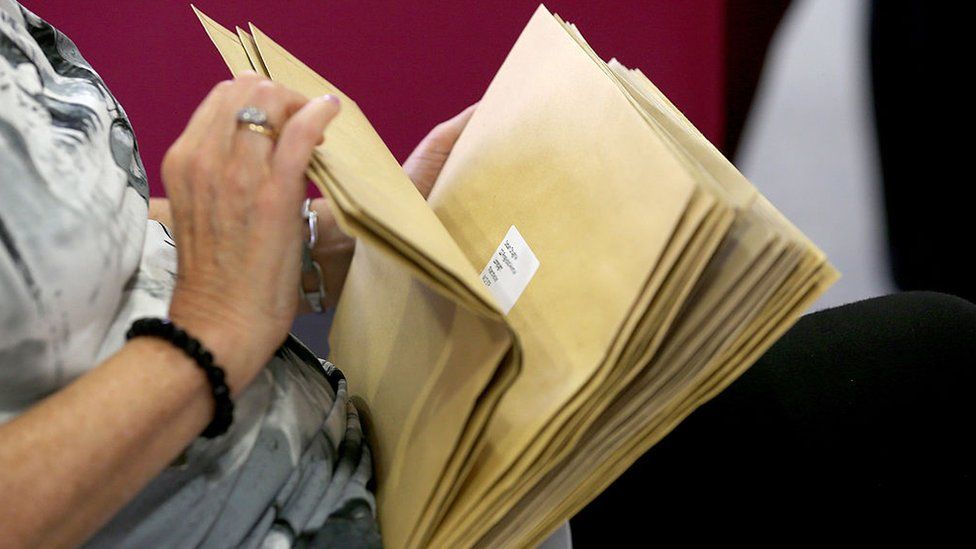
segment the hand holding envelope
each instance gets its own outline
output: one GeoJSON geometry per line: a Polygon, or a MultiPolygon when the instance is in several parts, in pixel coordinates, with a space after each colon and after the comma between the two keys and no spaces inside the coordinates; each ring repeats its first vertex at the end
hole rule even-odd
{"type": "Polygon", "coordinates": [[[343,370],[368,420],[378,483],[379,518],[385,543],[391,547],[526,546],[537,543],[594,497],[693,410],[728,385],[761,355],[838,276],[822,253],[772,207],[640,72],[597,58],[577,30],[540,6],[496,75],[452,151],[427,202],[416,189],[354,101],[255,28],[231,32],[197,12],[231,71],[254,70],[309,97],[332,93],[344,103],[307,173],[331,202],[341,228],[358,241],[331,335],[332,361],[343,370]]]}

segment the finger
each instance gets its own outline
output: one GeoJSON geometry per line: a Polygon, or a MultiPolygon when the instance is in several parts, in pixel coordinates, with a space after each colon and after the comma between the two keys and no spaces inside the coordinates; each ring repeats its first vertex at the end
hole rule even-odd
{"type": "Polygon", "coordinates": [[[451,150],[476,109],[477,103],[471,105],[455,116],[433,128],[417,148],[425,148],[430,152],[447,154],[451,150]]]}
{"type": "Polygon", "coordinates": [[[208,127],[216,117],[217,113],[224,98],[233,84],[232,80],[226,80],[215,85],[197,107],[192,114],[179,138],[186,143],[188,150],[194,150],[206,136],[206,132],[196,130],[208,127]]]}
{"type": "Polygon", "coordinates": [[[471,105],[450,119],[444,122],[434,129],[431,133],[438,145],[445,146],[449,149],[454,145],[461,133],[476,110],[477,103],[471,105]]]}
{"type": "Polygon", "coordinates": [[[267,125],[273,132],[283,126],[289,118],[308,102],[306,97],[269,80],[263,80],[251,89],[245,99],[234,109],[233,122],[237,126],[234,139],[234,157],[252,162],[267,162],[273,149],[273,137],[250,129],[236,120],[240,110],[246,107],[255,107],[267,115],[267,125]]]}
{"type": "MultiPolygon", "coordinates": [[[[198,155],[204,158],[215,157],[210,151],[212,139],[209,130],[217,119],[225,102],[239,83],[233,80],[226,80],[215,85],[192,114],[184,130],[168,151],[163,163],[163,178],[167,194],[174,199],[174,205],[179,223],[174,223],[173,230],[178,233],[186,231],[192,233],[206,207],[198,207],[200,186],[194,184],[193,171],[199,172],[199,166],[203,163],[195,159],[198,155]]],[[[187,254],[181,254],[181,258],[187,254]]]]}
{"type": "Polygon", "coordinates": [[[261,77],[254,72],[248,71],[234,79],[220,82],[212,89],[194,112],[187,124],[181,138],[186,140],[189,149],[194,150],[204,141],[212,138],[212,131],[221,126],[220,119],[228,104],[237,102],[240,95],[259,82],[261,77]]]}
{"type": "Polygon", "coordinates": [[[477,103],[470,106],[452,118],[440,124],[430,131],[414,150],[403,164],[404,169],[420,192],[426,198],[429,194],[442,168],[461,133],[475,111],[477,103]]]}
{"type": "MultiPolygon", "coordinates": [[[[257,132],[237,119],[242,108],[253,107],[265,115],[267,122],[262,125],[272,132],[308,102],[305,97],[269,80],[262,78],[252,86],[245,86],[235,99],[226,101],[226,110],[223,114],[225,126],[229,126],[230,149],[227,158],[223,163],[222,187],[217,190],[218,195],[229,194],[240,196],[250,195],[263,182],[268,180],[271,174],[270,159],[274,146],[275,136],[257,132]]],[[[251,212],[247,200],[219,200],[216,207],[229,219],[243,222],[251,212]]]]}
{"type": "Polygon", "coordinates": [[[185,133],[189,153],[195,158],[186,165],[193,171],[188,179],[190,186],[189,192],[193,197],[190,201],[194,223],[203,227],[211,217],[228,209],[234,212],[234,216],[218,215],[228,219],[241,217],[241,201],[227,201],[219,198],[223,193],[230,192],[236,193],[253,187],[259,175],[251,173],[253,169],[246,169],[238,162],[233,162],[231,158],[234,135],[237,129],[236,112],[239,107],[266,78],[249,71],[226,83],[221,83],[212,105],[208,105],[200,117],[193,121],[185,133]]]}
{"type": "Polygon", "coordinates": [[[326,128],[339,112],[339,101],[335,96],[327,95],[310,101],[284,123],[272,156],[271,167],[278,185],[287,185],[289,190],[304,197],[305,189],[305,171],[310,161],[312,153],[322,137],[326,128]]]}

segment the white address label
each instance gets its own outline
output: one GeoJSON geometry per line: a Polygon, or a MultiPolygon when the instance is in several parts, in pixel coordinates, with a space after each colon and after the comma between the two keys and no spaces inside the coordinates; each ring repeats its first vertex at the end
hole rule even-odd
{"type": "Polygon", "coordinates": [[[515,226],[513,224],[481,273],[481,280],[493,295],[501,307],[504,314],[508,314],[519,298],[533,277],[540,265],[539,261],[515,226]]]}

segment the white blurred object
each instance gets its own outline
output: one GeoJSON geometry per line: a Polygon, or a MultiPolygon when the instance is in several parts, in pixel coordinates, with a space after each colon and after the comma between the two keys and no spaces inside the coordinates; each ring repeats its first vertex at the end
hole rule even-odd
{"type": "Polygon", "coordinates": [[[555,531],[552,535],[539,545],[537,549],[571,549],[572,547],[570,526],[569,522],[566,522],[555,531]]]}
{"type": "Polygon", "coordinates": [[[843,276],[814,306],[819,309],[896,291],[887,261],[882,194],[870,91],[868,35],[869,2],[850,0],[806,0],[793,2],[774,38],[752,110],[741,141],[737,165],[771,202],[822,248],[843,276]]]}

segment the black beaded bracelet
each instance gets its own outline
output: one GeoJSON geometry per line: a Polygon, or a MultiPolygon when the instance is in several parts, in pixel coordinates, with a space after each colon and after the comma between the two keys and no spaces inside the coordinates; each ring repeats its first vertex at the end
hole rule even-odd
{"type": "Polygon", "coordinates": [[[224,370],[213,363],[213,355],[196,339],[167,319],[159,318],[143,318],[135,321],[125,335],[127,340],[137,337],[146,336],[159,338],[167,341],[180,349],[197,363],[207,377],[215,403],[214,418],[202,433],[203,437],[214,438],[223,434],[228,430],[233,420],[234,405],[230,397],[230,390],[226,383],[224,370]]]}

